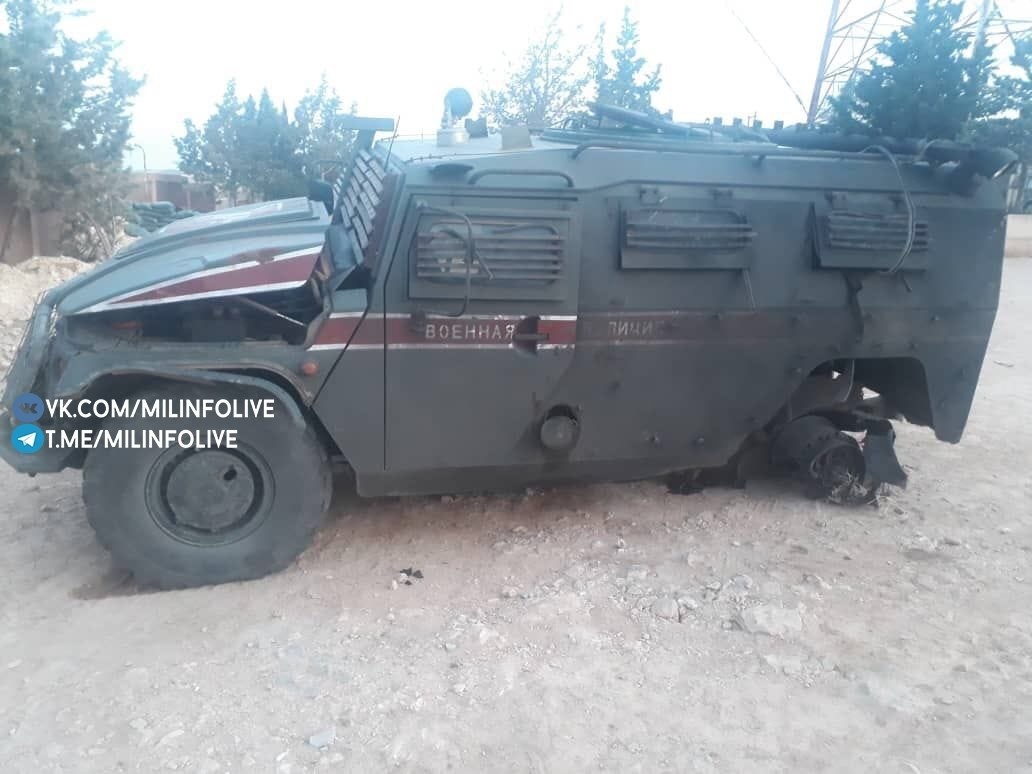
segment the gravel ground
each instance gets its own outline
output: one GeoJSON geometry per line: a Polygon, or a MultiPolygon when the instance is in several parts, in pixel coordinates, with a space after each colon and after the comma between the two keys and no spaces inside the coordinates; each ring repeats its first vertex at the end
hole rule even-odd
{"type": "Polygon", "coordinates": [[[845,509],[806,500],[788,484],[678,496],[653,483],[575,487],[504,496],[357,501],[341,493],[318,541],[291,569],[262,581],[179,592],[146,593],[115,572],[85,523],[77,473],[30,479],[0,468],[0,676],[0,770],[12,772],[83,771],[453,771],[552,772],[759,771],[1032,772],[1032,440],[1020,421],[1032,415],[1032,260],[1007,261],[1002,307],[967,434],[958,446],[937,443],[927,429],[899,427],[898,452],[912,479],[873,508],[845,509]]]}

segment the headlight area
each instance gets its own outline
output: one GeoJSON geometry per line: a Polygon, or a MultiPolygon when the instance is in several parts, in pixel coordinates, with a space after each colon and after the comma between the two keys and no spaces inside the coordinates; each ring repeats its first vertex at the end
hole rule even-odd
{"type": "Polygon", "coordinates": [[[41,367],[45,360],[52,334],[52,325],[53,307],[46,295],[36,305],[26,325],[19,345],[7,370],[2,404],[5,409],[9,408],[16,397],[32,390],[36,385],[41,367]]]}

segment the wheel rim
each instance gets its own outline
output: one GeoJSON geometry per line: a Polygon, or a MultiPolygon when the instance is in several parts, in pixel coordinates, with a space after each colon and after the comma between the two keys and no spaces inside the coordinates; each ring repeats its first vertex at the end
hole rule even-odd
{"type": "Polygon", "coordinates": [[[148,475],[146,485],[146,501],[151,517],[160,528],[178,541],[194,545],[223,545],[238,541],[257,529],[268,515],[273,493],[273,476],[263,458],[253,450],[239,447],[235,449],[170,449],[156,460],[148,475]]]}

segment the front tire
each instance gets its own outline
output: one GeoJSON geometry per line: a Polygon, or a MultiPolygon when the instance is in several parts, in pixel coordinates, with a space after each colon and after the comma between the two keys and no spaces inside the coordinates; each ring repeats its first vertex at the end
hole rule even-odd
{"type": "MultiPolygon", "coordinates": [[[[135,430],[138,435],[154,430],[236,430],[236,448],[94,448],[88,453],[83,470],[83,492],[87,516],[101,543],[110,550],[116,564],[132,573],[139,583],[168,589],[254,579],[285,568],[311,543],[329,505],[333,479],[327,453],[310,427],[299,428],[277,398],[273,418],[225,419],[214,417],[183,419],[112,418],[104,421],[101,431],[135,430]]],[[[268,398],[243,389],[170,384],[134,394],[130,401],[268,398]]]]}

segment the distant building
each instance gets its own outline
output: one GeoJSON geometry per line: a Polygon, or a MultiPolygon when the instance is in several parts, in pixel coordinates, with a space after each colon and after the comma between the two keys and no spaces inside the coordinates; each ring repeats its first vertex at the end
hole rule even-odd
{"type": "Polygon", "coordinates": [[[215,190],[213,184],[192,182],[186,174],[172,170],[135,171],[131,175],[131,188],[128,196],[131,201],[151,203],[162,201],[172,202],[178,209],[194,210],[200,212],[212,212],[216,206],[215,190]]]}

